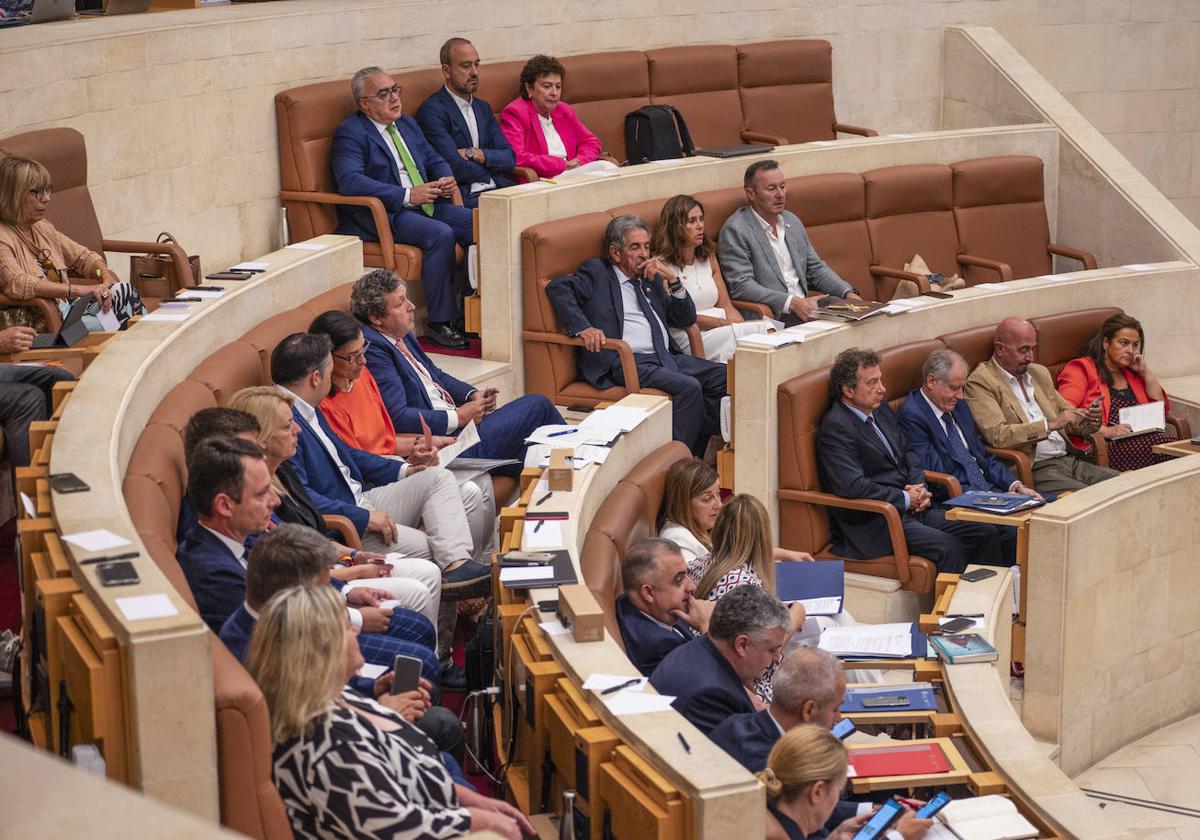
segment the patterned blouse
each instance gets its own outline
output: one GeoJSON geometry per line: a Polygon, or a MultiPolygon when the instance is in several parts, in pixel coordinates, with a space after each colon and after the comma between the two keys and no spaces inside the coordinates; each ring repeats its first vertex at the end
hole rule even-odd
{"type": "MultiPolygon", "coordinates": [[[[313,720],[305,734],[278,745],[274,752],[274,778],[297,838],[387,838],[395,840],[425,838],[457,838],[469,832],[471,820],[468,810],[459,804],[452,782],[435,750],[431,756],[402,735],[396,738],[353,710],[335,705],[324,715],[313,720]]],[[[342,693],[345,701],[406,728],[412,725],[373,701],[346,692],[342,693]]]]}

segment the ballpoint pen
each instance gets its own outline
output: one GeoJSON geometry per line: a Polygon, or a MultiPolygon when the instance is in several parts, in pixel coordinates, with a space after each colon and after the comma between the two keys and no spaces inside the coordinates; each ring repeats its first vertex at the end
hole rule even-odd
{"type": "Polygon", "coordinates": [[[575,433],[578,430],[574,429],[569,429],[548,434],[547,437],[555,437],[562,436],[575,433]]]}
{"type": "Polygon", "coordinates": [[[691,753],[691,749],[689,744],[681,732],[677,732],[677,736],[681,744],[686,752],[690,754],[691,753]]]}
{"type": "Polygon", "coordinates": [[[600,695],[608,695],[637,684],[644,678],[640,677],[636,677],[606,688],[600,691],[600,695]]]}

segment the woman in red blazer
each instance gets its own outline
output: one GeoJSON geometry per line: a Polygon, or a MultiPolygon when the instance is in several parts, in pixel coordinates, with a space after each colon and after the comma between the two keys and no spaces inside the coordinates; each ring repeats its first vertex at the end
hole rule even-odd
{"type": "Polygon", "coordinates": [[[1063,397],[1078,408],[1085,408],[1098,398],[1101,402],[1104,423],[1098,432],[1108,440],[1109,467],[1122,471],[1136,469],[1170,459],[1152,452],[1153,445],[1174,439],[1164,431],[1129,437],[1129,425],[1119,423],[1120,408],[1157,401],[1164,401],[1164,412],[1170,412],[1170,402],[1157,378],[1148,367],[1144,355],[1144,331],[1138,320],[1123,313],[1107,319],[1085,348],[1086,355],[1069,362],[1059,374],[1057,386],[1063,397]]]}
{"type": "Polygon", "coordinates": [[[501,129],[516,153],[516,165],[534,169],[541,178],[551,177],[595,160],[601,155],[601,145],[597,137],[584,126],[570,106],[560,101],[565,70],[556,58],[537,54],[526,63],[520,75],[520,96],[505,107],[500,116],[501,129]]]}

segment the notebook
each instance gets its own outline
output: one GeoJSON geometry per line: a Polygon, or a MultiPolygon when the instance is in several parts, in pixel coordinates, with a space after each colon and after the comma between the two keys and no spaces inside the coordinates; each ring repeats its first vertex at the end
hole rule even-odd
{"type": "Polygon", "coordinates": [[[947,500],[944,504],[949,507],[967,507],[991,513],[1006,514],[1039,506],[1045,503],[1031,496],[1019,493],[1005,493],[985,491],[968,491],[960,495],[947,500]]]}
{"type": "Polygon", "coordinates": [[[965,633],[930,637],[930,642],[941,659],[950,664],[960,664],[995,661],[998,657],[998,651],[977,633],[965,633]]]}
{"type": "Polygon", "coordinates": [[[947,825],[960,840],[1020,840],[1039,837],[1039,831],[1018,812],[1014,803],[1004,796],[989,795],[970,799],[956,800],[948,804],[938,815],[938,819],[947,825]]]}
{"type": "Polygon", "coordinates": [[[856,777],[880,777],[946,773],[950,771],[950,765],[939,744],[927,743],[882,747],[850,748],[849,758],[856,777]]]}
{"type": "Polygon", "coordinates": [[[775,567],[777,596],[783,601],[800,601],[804,606],[808,616],[834,615],[841,612],[844,596],[844,561],[830,561],[800,562],[776,562],[775,567]]]}
{"type": "Polygon", "coordinates": [[[707,156],[719,158],[730,158],[773,151],[775,147],[771,145],[761,144],[738,144],[726,146],[715,147],[695,150],[695,156],[707,156]]]}
{"type": "Polygon", "coordinates": [[[545,552],[554,556],[551,563],[539,566],[522,563],[506,563],[503,555],[500,559],[501,582],[504,587],[511,589],[545,588],[578,582],[569,552],[564,549],[545,552]],[[545,570],[550,570],[550,575],[545,574],[545,570]]]}

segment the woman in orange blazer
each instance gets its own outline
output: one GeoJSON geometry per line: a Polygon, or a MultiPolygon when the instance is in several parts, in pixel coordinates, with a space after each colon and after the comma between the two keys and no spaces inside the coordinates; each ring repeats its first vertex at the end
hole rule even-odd
{"type": "Polygon", "coordinates": [[[551,177],[596,160],[601,154],[601,142],[579,119],[572,108],[561,100],[565,69],[556,58],[537,54],[526,63],[520,75],[520,96],[505,107],[500,116],[501,130],[515,151],[517,167],[531,167],[542,178],[551,177]]]}
{"type": "Polygon", "coordinates": [[[1153,445],[1174,439],[1163,431],[1130,437],[1130,427],[1119,422],[1119,409],[1156,401],[1164,401],[1164,412],[1170,412],[1170,401],[1158,380],[1149,368],[1144,357],[1144,331],[1138,319],[1119,313],[1107,319],[1085,348],[1086,355],[1069,362],[1059,374],[1056,387],[1066,400],[1079,408],[1085,408],[1099,398],[1104,422],[1098,433],[1107,439],[1109,467],[1122,471],[1136,469],[1166,460],[1170,457],[1153,453],[1153,445]]]}

